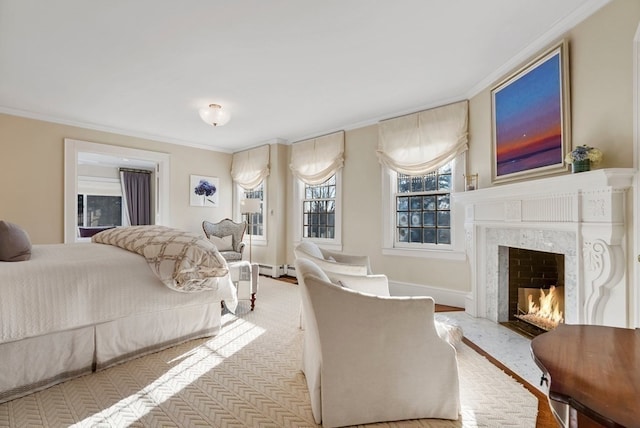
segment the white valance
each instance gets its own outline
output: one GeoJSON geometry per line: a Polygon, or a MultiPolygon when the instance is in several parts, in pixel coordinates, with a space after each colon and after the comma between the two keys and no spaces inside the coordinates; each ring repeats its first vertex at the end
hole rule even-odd
{"type": "Polygon", "coordinates": [[[411,175],[423,175],[433,171],[451,161],[459,154],[468,150],[468,100],[384,121],[379,123],[379,143],[377,153],[380,163],[400,173],[411,175]]]}
{"type": "Polygon", "coordinates": [[[240,152],[234,153],[232,159],[231,174],[233,181],[246,190],[251,190],[258,186],[270,173],[269,165],[270,159],[270,149],[269,145],[264,145],[256,148],[240,152]]]}
{"type": "Polygon", "coordinates": [[[294,176],[306,183],[311,185],[323,183],[343,167],[344,161],[344,131],[335,133],[320,137],[299,142],[292,145],[291,154],[291,162],[290,167],[294,176]]]}

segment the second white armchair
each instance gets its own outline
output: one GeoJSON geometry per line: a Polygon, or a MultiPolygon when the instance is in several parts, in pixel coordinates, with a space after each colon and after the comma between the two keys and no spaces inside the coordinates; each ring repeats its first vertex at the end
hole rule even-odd
{"type": "Polygon", "coordinates": [[[315,421],[329,427],[363,424],[376,422],[423,418],[458,419],[460,410],[458,370],[455,348],[439,337],[434,324],[434,300],[429,297],[383,297],[363,293],[333,284],[321,269],[310,260],[296,259],[295,264],[301,295],[306,327],[304,334],[302,369],[305,374],[315,421]]]}
{"type": "Polygon", "coordinates": [[[348,255],[323,249],[314,243],[309,241],[303,241],[294,248],[296,259],[301,258],[310,260],[320,267],[329,277],[333,281],[333,274],[362,275],[367,275],[372,273],[368,256],[348,255]]]}

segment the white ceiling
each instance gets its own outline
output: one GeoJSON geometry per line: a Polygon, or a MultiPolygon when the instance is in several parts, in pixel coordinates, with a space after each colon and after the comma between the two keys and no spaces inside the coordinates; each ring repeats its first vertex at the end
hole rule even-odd
{"type": "Polygon", "coordinates": [[[82,0],[0,0],[0,112],[217,150],[236,151],[277,139],[291,142],[471,97],[561,36],[568,29],[594,12],[609,0],[129,0],[90,1],[82,0]],[[215,101],[231,113],[231,122],[217,129],[200,121],[198,109],[215,101]]]}

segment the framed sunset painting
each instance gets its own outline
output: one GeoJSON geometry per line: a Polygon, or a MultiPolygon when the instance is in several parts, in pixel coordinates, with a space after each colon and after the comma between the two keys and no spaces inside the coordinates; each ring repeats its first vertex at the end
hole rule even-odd
{"type": "Polygon", "coordinates": [[[567,170],[564,160],[564,156],[571,146],[570,138],[567,51],[567,43],[564,41],[537,58],[491,90],[493,133],[493,174],[492,181],[496,183],[556,173],[567,170]]]}

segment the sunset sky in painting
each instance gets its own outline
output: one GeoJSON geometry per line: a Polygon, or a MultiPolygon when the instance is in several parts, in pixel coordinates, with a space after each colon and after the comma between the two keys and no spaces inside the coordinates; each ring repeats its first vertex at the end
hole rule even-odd
{"type": "Polygon", "coordinates": [[[497,176],[514,173],[556,164],[562,161],[562,131],[560,57],[557,52],[547,60],[494,93],[496,129],[497,176]]]}

